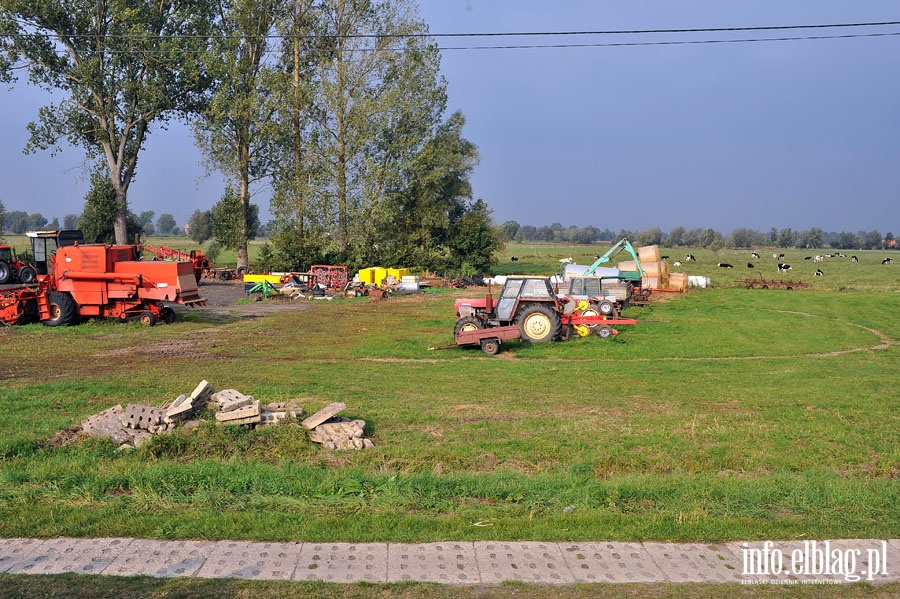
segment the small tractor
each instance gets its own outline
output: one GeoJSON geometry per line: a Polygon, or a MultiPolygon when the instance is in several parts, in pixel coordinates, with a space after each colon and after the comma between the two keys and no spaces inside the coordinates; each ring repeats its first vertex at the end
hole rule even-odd
{"type": "Polygon", "coordinates": [[[489,289],[484,299],[457,299],[454,307],[458,319],[454,328],[454,335],[457,345],[479,345],[484,352],[492,355],[498,353],[503,340],[518,339],[529,342],[547,342],[559,339],[568,339],[573,330],[580,336],[586,336],[593,332],[604,338],[618,333],[612,325],[637,324],[636,320],[605,316],[593,310],[587,301],[574,301],[556,296],[549,278],[533,276],[509,276],[502,288],[499,299],[495,301],[489,289]]]}
{"type": "Polygon", "coordinates": [[[36,280],[37,274],[35,269],[18,259],[15,249],[8,245],[0,245],[0,284],[6,284],[12,282],[19,282],[25,284],[33,284],[36,280]]]}
{"type": "Polygon", "coordinates": [[[26,233],[31,240],[38,285],[0,290],[0,324],[8,325],[39,321],[48,326],[72,325],[83,317],[117,318],[122,320],[137,319],[143,324],[153,326],[159,319],[168,324],[175,320],[175,312],[163,302],[205,306],[205,300],[199,296],[191,262],[159,262],[141,261],[141,245],[84,244],[81,231],[38,231],[26,233]]]}

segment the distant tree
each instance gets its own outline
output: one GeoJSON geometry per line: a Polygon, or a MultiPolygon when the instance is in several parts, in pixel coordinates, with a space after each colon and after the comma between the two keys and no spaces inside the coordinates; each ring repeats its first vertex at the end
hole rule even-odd
{"type": "Polygon", "coordinates": [[[54,219],[49,223],[47,225],[48,230],[58,230],[61,228],[59,222],[58,217],[54,217],[54,219]]]}
{"type": "Polygon", "coordinates": [[[62,228],[68,230],[76,229],[79,218],[78,214],[69,213],[63,216],[63,224],[62,228]]]}
{"type": "Polygon", "coordinates": [[[48,221],[48,219],[39,213],[35,213],[29,215],[27,223],[28,230],[32,230],[32,231],[44,229],[48,221]]]}
{"type": "Polygon", "coordinates": [[[537,232],[537,228],[533,225],[523,225],[520,229],[517,235],[517,241],[526,241],[530,242],[536,240],[537,232]]]}
{"type": "Polygon", "coordinates": [[[862,238],[861,249],[882,249],[883,246],[881,233],[877,230],[873,230],[866,233],[862,238]]]}
{"type": "Polygon", "coordinates": [[[817,227],[814,227],[808,230],[799,232],[797,235],[797,243],[799,247],[811,249],[825,247],[825,235],[823,230],[817,227]]]}
{"type": "Polygon", "coordinates": [[[161,235],[165,235],[176,234],[176,229],[177,227],[175,219],[172,214],[164,213],[158,217],[156,224],[157,231],[161,235]]]}
{"type": "MultiPolygon", "coordinates": [[[[886,244],[884,244],[887,249],[891,249],[892,248],[896,249],[896,244],[892,244],[895,240],[893,232],[888,232],[885,236],[884,240],[886,244]]],[[[2,212],[2,205],[0,205],[0,212],[2,212]]],[[[2,227],[0,227],[0,230],[2,230],[2,227]]]]}
{"type": "Polygon", "coordinates": [[[711,228],[707,228],[700,234],[700,243],[702,247],[709,248],[718,242],[719,248],[724,241],[723,235],[719,232],[711,228]]]}
{"type": "Polygon", "coordinates": [[[0,203],[0,234],[1,236],[4,230],[5,220],[5,209],[3,204],[1,200],[0,203]]]}
{"type": "Polygon", "coordinates": [[[572,226],[567,231],[567,241],[577,244],[591,244],[597,241],[600,233],[598,229],[592,226],[580,227],[572,226]]]}
{"type": "Polygon", "coordinates": [[[769,234],[769,242],[775,245],[779,244],[778,243],[779,237],[779,231],[775,227],[771,227],[769,234]]]}
{"type": "Polygon", "coordinates": [[[692,229],[685,232],[683,236],[683,242],[684,246],[691,247],[696,247],[700,246],[701,236],[702,230],[698,229],[692,229]]]}
{"type": "Polygon", "coordinates": [[[663,243],[663,233],[659,227],[655,227],[639,232],[637,235],[637,241],[640,245],[644,246],[659,245],[663,243]]]}
{"type": "Polygon", "coordinates": [[[197,209],[192,214],[189,219],[187,228],[191,239],[201,244],[213,237],[211,211],[201,211],[197,209]]]}
{"type": "Polygon", "coordinates": [[[740,228],[735,230],[731,233],[726,241],[726,245],[736,248],[750,248],[755,246],[760,235],[764,239],[765,236],[762,234],[747,228],[740,228]]]}
{"type": "Polygon", "coordinates": [[[23,211],[14,210],[6,213],[5,220],[5,229],[9,232],[15,234],[23,234],[28,228],[28,224],[29,214],[23,211]]]}
{"type": "Polygon", "coordinates": [[[779,230],[777,236],[777,245],[781,248],[787,248],[796,247],[798,238],[796,233],[790,228],[784,228],[779,230]]]}
{"type": "Polygon", "coordinates": [[[505,239],[510,241],[515,240],[518,233],[521,227],[519,223],[515,221],[510,220],[505,222],[500,226],[500,230],[501,234],[505,239]]]}
{"type": "MultiPolygon", "coordinates": [[[[85,205],[77,227],[82,230],[86,243],[117,243],[117,237],[115,227],[115,215],[119,207],[116,190],[108,178],[98,167],[91,177],[91,187],[85,197],[85,205]]],[[[129,212],[126,219],[127,226],[126,235],[132,237],[141,231],[135,215],[129,212]]]]}
{"type": "Polygon", "coordinates": [[[669,234],[668,238],[668,242],[670,246],[676,247],[684,245],[685,228],[681,226],[677,226],[672,228],[669,234]]]}
{"type": "Polygon", "coordinates": [[[839,236],[837,243],[837,247],[841,249],[859,249],[860,245],[860,241],[856,235],[852,233],[842,231],[839,236]]]}
{"type": "Polygon", "coordinates": [[[155,215],[155,211],[142,211],[137,218],[139,224],[142,228],[142,233],[145,235],[152,235],[155,230],[153,223],[153,219],[155,215]]]}

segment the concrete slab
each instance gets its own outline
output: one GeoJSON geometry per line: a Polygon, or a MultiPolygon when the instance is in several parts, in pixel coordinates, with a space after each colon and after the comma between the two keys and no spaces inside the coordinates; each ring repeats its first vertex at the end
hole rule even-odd
{"type": "Polygon", "coordinates": [[[346,404],[342,402],[334,402],[302,421],[301,425],[310,430],[325,422],[346,408],[346,404]]]}
{"type": "Polygon", "coordinates": [[[302,545],[298,543],[269,543],[222,541],[216,543],[210,554],[195,576],[210,578],[242,578],[262,580],[290,580],[296,568],[302,545]]]}
{"type": "Polygon", "coordinates": [[[215,542],[185,541],[135,540],[126,552],[122,553],[105,569],[104,574],[125,576],[142,575],[161,577],[194,576],[203,565],[214,548],[215,542]]]}
{"type": "Polygon", "coordinates": [[[26,561],[35,553],[40,550],[41,545],[46,541],[42,539],[12,538],[0,540],[0,573],[4,573],[16,565],[26,561]]]}
{"type": "Polygon", "coordinates": [[[666,543],[645,543],[643,546],[669,582],[738,582],[745,578],[741,575],[739,558],[734,555],[727,544],[717,545],[666,543]]]}
{"type": "Polygon", "coordinates": [[[638,582],[642,583],[663,582],[667,579],[641,543],[629,542],[610,542],[600,543],[588,542],[580,543],[561,544],[565,560],[577,583],[619,583],[638,582]]]}
{"type": "Polygon", "coordinates": [[[387,582],[387,559],[388,545],[384,543],[351,544],[347,543],[305,543],[302,548],[293,580],[319,580],[329,582],[387,582]]]}
{"type": "Polygon", "coordinates": [[[516,581],[547,584],[565,584],[574,582],[574,577],[568,567],[558,544],[531,542],[505,543],[487,541],[475,542],[476,559],[483,583],[492,584],[508,581],[516,581]]]}
{"type": "Polygon", "coordinates": [[[401,544],[393,543],[388,545],[387,568],[387,578],[389,582],[412,581],[423,581],[457,585],[478,584],[482,581],[477,566],[474,544],[470,542],[439,542],[422,544],[401,544]]]}
{"type": "Polygon", "coordinates": [[[103,572],[134,540],[126,538],[78,539],[68,538],[56,538],[44,541],[37,550],[31,553],[28,558],[12,566],[6,571],[11,574],[54,574],[69,573],[98,574],[103,572]]]}

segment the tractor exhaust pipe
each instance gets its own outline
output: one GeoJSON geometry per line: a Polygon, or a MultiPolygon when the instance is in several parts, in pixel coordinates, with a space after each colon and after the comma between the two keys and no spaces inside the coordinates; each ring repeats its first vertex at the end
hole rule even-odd
{"type": "Polygon", "coordinates": [[[485,297],[486,297],[485,313],[489,317],[493,315],[493,297],[490,283],[488,286],[488,290],[485,297]]]}

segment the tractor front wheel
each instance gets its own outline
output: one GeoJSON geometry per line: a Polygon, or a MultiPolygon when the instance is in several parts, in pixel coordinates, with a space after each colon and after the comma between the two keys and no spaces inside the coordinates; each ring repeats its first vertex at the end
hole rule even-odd
{"type": "Polygon", "coordinates": [[[533,342],[545,342],[554,340],[559,337],[561,325],[559,313],[554,310],[549,306],[541,304],[535,304],[523,307],[515,323],[519,327],[522,340],[533,342]]]}
{"type": "Polygon", "coordinates": [[[77,316],[77,307],[74,300],[69,294],[62,292],[51,292],[48,297],[50,317],[42,322],[45,326],[66,326],[72,324],[75,320],[77,316]]]}
{"type": "Polygon", "coordinates": [[[157,323],[157,319],[156,315],[149,311],[141,313],[139,320],[142,325],[152,327],[157,323]]]}
{"type": "Polygon", "coordinates": [[[4,284],[8,282],[11,276],[11,269],[8,263],[4,260],[0,260],[0,284],[4,284]]]}
{"type": "Polygon", "coordinates": [[[616,315],[616,310],[614,304],[608,300],[604,300],[598,303],[598,308],[599,312],[604,316],[614,318],[616,315]]]}
{"type": "Polygon", "coordinates": [[[164,324],[170,324],[174,323],[176,319],[176,313],[172,308],[168,307],[163,307],[160,311],[160,318],[164,324]]]}
{"type": "Polygon", "coordinates": [[[35,282],[37,278],[37,274],[35,269],[30,266],[23,266],[18,272],[18,276],[20,281],[24,284],[31,284],[35,282]]]}
{"type": "Polygon", "coordinates": [[[483,322],[473,316],[464,316],[458,320],[454,328],[454,336],[455,336],[462,332],[468,332],[483,329],[484,327],[483,322]]]}

